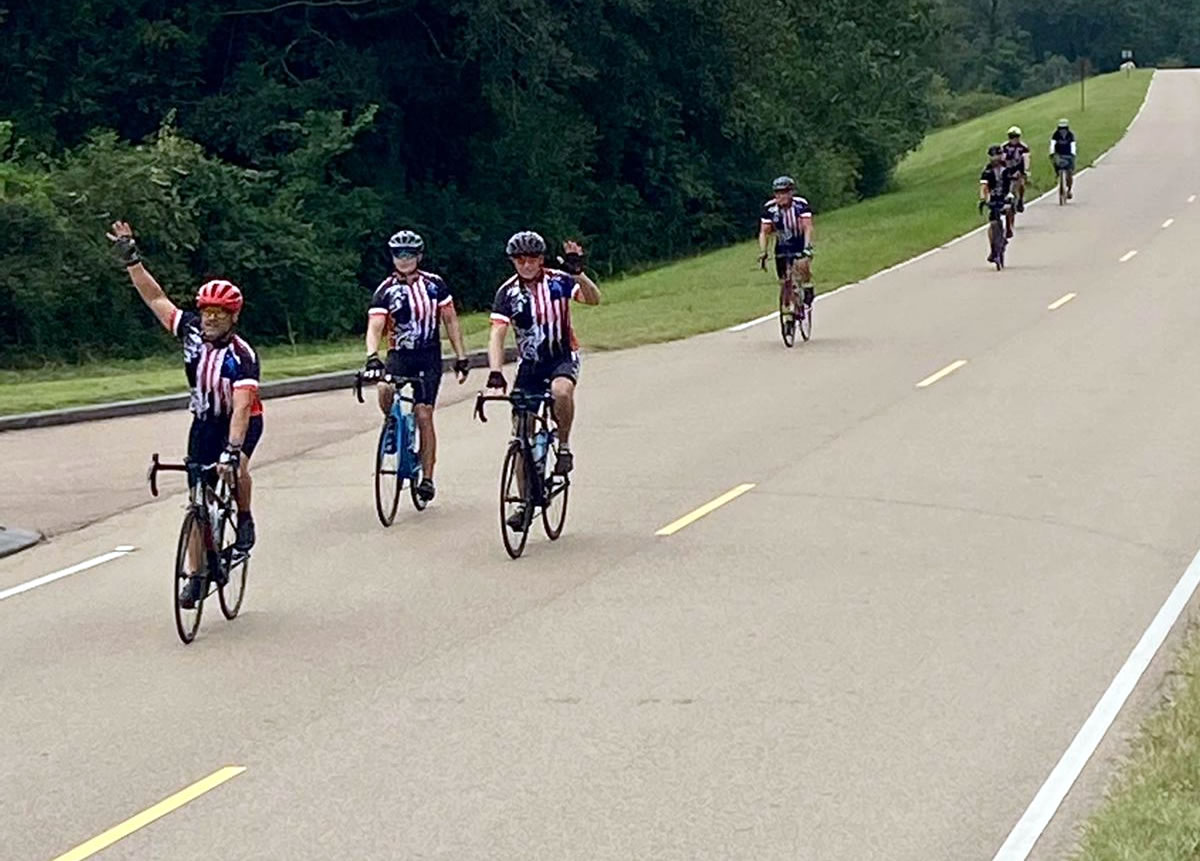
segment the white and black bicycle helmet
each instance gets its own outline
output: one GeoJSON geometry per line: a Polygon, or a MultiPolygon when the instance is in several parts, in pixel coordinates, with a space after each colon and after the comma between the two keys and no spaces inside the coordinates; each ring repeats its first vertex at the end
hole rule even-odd
{"type": "Polygon", "coordinates": [[[404,229],[397,232],[390,238],[388,244],[392,256],[402,253],[406,253],[418,255],[424,253],[425,245],[423,238],[413,231],[404,229]]]}
{"type": "Polygon", "coordinates": [[[773,182],[773,190],[777,191],[794,190],[795,186],[795,182],[793,178],[787,175],[783,175],[776,178],[773,182]]]}
{"type": "Polygon", "coordinates": [[[546,251],[546,242],[541,235],[533,231],[521,231],[512,235],[506,245],[506,256],[510,257],[521,256],[543,256],[546,251]]]}

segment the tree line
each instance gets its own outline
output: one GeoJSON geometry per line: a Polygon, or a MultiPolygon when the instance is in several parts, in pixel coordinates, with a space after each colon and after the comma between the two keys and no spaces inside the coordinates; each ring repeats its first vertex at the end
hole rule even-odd
{"type": "Polygon", "coordinates": [[[1097,69],[1116,67],[1123,41],[1139,38],[1162,58],[1198,63],[1200,0],[1154,7],[1125,0],[1071,0],[1049,7],[1024,0],[311,0],[44,0],[0,5],[0,362],[7,365],[150,353],[161,348],[102,235],[114,216],[132,221],[151,267],[176,300],[186,301],[200,280],[219,273],[240,283],[248,294],[244,328],[260,342],[331,338],[360,328],[367,294],[386,272],[385,238],[404,225],[426,236],[430,267],[443,271],[466,308],[482,307],[506,272],[502,243],[515,229],[536,228],[552,240],[579,237],[602,277],[751,236],[772,176],[790,172],[820,212],[885,190],[896,161],[973,92],[1013,96],[1059,84],[1048,71],[1089,52],[1097,69]]]}

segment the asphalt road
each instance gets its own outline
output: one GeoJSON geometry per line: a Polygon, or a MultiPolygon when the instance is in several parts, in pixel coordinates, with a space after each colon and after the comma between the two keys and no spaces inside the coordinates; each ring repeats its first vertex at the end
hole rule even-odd
{"type": "MultiPolygon", "coordinates": [[[[508,422],[474,423],[464,401],[440,411],[439,499],[422,515],[406,507],[387,531],[374,520],[369,482],[376,416],[341,392],[271,403],[257,477],[259,535],[243,617],[227,624],[212,603],[196,643],[181,647],[172,626],[168,581],[183,496],[143,505],[141,475],[149,451],[175,452],[186,420],[165,415],[0,435],[5,515],[60,534],[51,542],[0,562],[0,591],[127,544],[137,551],[0,601],[0,845],[4,859],[51,859],[225,766],[246,770],[103,851],[103,859],[550,858],[991,859],[1200,545],[1200,398],[1196,394],[1200,317],[1190,259],[1200,235],[1199,73],[1161,72],[1127,139],[1078,183],[1078,199],[1067,209],[1045,200],[1024,213],[1005,273],[988,269],[981,235],[817,304],[815,340],[786,352],[774,323],[586,359],[581,382],[575,482],[565,537],[554,545],[535,534],[523,560],[510,563],[499,543],[495,497],[508,422]],[[743,482],[755,487],[667,538],[655,531],[743,482]],[[922,389],[917,383],[959,359],[967,363],[922,389]]],[[[1034,855],[1060,858],[1111,765],[1111,743],[1095,759],[1034,855]]],[[[1137,695],[1151,699],[1154,672],[1137,695]]]]}

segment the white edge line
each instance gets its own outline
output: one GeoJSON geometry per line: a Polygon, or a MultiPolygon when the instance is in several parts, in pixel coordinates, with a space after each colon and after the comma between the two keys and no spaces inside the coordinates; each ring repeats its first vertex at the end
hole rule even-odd
{"type": "MultiPolygon", "coordinates": [[[[844,290],[858,286],[930,255],[941,249],[947,249],[970,237],[987,229],[988,225],[984,224],[946,242],[915,257],[875,273],[859,281],[848,283],[816,296],[814,301],[819,301],[832,296],[844,290]]],[[[777,311],[761,317],[726,328],[727,332],[740,332],[777,317],[777,311]]],[[[1157,70],[1155,70],[1144,94],[1143,100],[1137,112],[1125,129],[1126,135],[1141,115],[1149,99],[1150,91],[1156,79],[1157,70]]],[[[1124,134],[1110,148],[1093,159],[1092,165],[1084,168],[1075,174],[1076,182],[1118,146],[1124,138],[1124,134]]],[[[1028,207],[1057,193],[1057,188],[1052,188],[1033,200],[1026,203],[1028,207]]],[[[1193,202],[1197,196],[1193,195],[1189,202],[1193,202]]]]}
{"type": "Polygon", "coordinates": [[[0,600],[4,600],[38,587],[89,569],[103,564],[126,555],[134,549],[128,545],[123,545],[117,549],[85,561],[25,582],[13,587],[0,591],[0,600]]]}
{"type": "Polygon", "coordinates": [[[917,388],[924,388],[929,386],[945,377],[969,363],[964,359],[960,359],[953,362],[915,384],[917,388]]]}
{"type": "Polygon", "coordinates": [[[1193,559],[1109,686],[995,856],[993,861],[1024,861],[1100,743],[1131,693],[1177,621],[1200,583],[1200,552],[1193,559]]]}
{"type": "Polygon", "coordinates": [[[1119,262],[1123,263],[1129,261],[1138,254],[1138,251],[1135,249],[1128,252],[1120,258],[1119,257],[1119,262]]]}
{"type": "Polygon", "coordinates": [[[1169,218],[1164,221],[1161,227],[1165,229],[1170,227],[1174,222],[1174,218],[1169,218]]]}
{"type": "Polygon", "coordinates": [[[1188,203],[1191,204],[1195,202],[1198,195],[1192,194],[1187,200],[1188,203]]]}

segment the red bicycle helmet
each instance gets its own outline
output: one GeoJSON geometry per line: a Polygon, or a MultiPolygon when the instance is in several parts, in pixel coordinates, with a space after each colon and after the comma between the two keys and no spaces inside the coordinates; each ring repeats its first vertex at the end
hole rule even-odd
{"type": "Polygon", "coordinates": [[[243,296],[241,290],[232,282],[225,280],[212,280],[200,286],[196,299],[197,308],[214,307],[224,308],[232,313],[239,313],[243,306],[243,296]]]}

